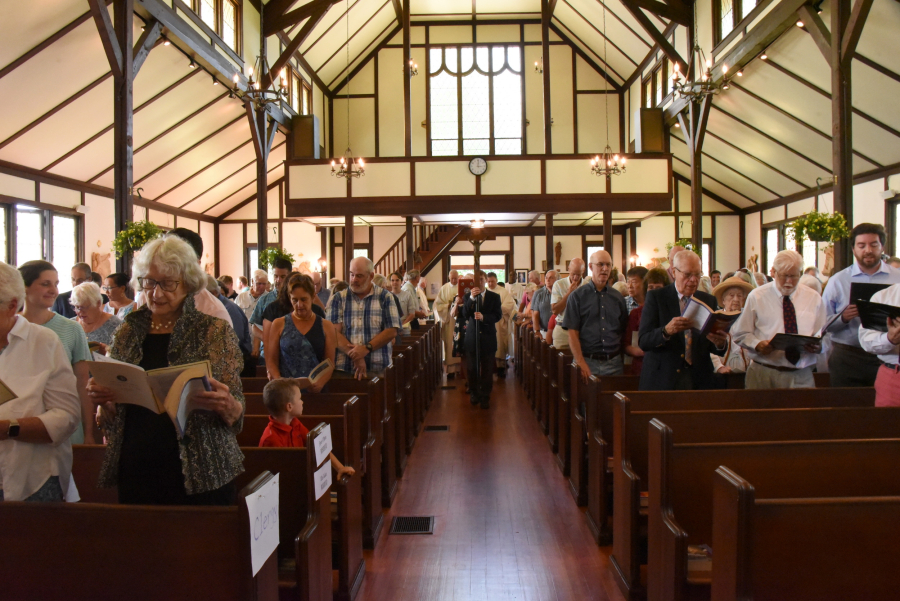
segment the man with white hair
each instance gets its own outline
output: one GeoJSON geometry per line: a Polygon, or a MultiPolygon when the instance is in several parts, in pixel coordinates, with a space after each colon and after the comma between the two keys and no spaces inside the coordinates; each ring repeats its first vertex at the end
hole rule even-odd
{"type": "Polygon", "coordinates": [[[444,353],[444,363],[448,379],[453,379],[460,368],[460,357],[453,357],[453,351],[455,319],[450,316],[450,310],[454,300],[458,295],[459,273],[455,270],[451,270],[448,275],[449,281],[442,286],[434,302],[433,309],[437,319],[441,324],[441,335],[444,353]]]}
{"type": "Polygon", "coordinates": [[[553,346],[557,349],[569,348],[568,335],[565,329],[564,320],[567,302],[570,295],[581,285],[585,267],[583,259],[576,257],[569,262],[569,277],[558,280],[553,287],[551,295],[551,310],[556,316],[556,326],[553,330],[552,338],[553,346]]]}
{"type": "Polygon", "coordinates": [[[670,281],[674,282],[675,280],[674,260],[677,254],[687,249],[679,245],[674,245],[669,252],[668,257],[669,268],[668,266],[667,271],[670,281]]]}
{"type": "MultiPolygon", "coordinates": [[[[420,271],[413,269],[412,270],[408,270],[404,276],[405,282],[403,285],[402,289],[407,291],[411,294],[413,298],[418,299],[419,297],[417,289],[420,278],[420,271]]],[[[415,313],[415,319],[410,323],[411,329],[419,329],[420,325],[418,320],[425,317],[425,313],[420,306],[419,309],[415,313]]]]}
{"type": "Polygon", "coordinates": [[[321,274],[318,272],[313,271],[311,277],[313,281],[316,295],[321,302],[323,307],[325,307],[330,299],[331,293],[328,289],[323,286],[323,280],[321,274]]]}
{"type": "Polygon", "coordinates": [[[349,279],[349,288],[333,295],[328,312],[329,319],[335,326],[338,333],[338,350],[342,352],[336,356],[336,369],[355,374],[359,380],[382,371],[390,364],[393,342],[400,327],[400,316],[392,294],[388,291],[373,284],[374,264],[366,257],[356,257],[350,262],[349,279]]]}
{"type": "Polygon", "coordinates": [[[240,293],[234,302],[243,310],[248,320],[249,320],[260,298],[266,293],[266,289],[268,282],[268,276],[266,272],[260,269],[256,269],[253,273],[252,285],[249,290],[240,293]]]}
{"type": "Polygon", "coordinates": [[[813,336],[824,326],[826,319],[825,307],[821,297],[809,287],[799,285],[803,266],[803,257],[794,250],[783,250],[776,255],[773,265],[775,280],[753,290],[749,295],[743,311],[732,327],[731,331],[734,341],[746,350],[752,361],[746,372],[745,387],[749,389],[788,388],[815,388],[814,377],[812,371],[822,347],[819,343],[779,350],[773,349],[770,343],[774,336],[779,333],[813,336]]]}
{"type": "MultiPolygon", "coordinates": [[[[534,330],[536,332],[540,332],[541,336],[546,339],[550,319],[552,315],[551,304],[551,296],[553,287],[559,277],[559,273],[555,270],[548,270],[545,275],[545,285],[534,292],[529,307],[534,330]]],[[[552,341],[548,340],[548,344],[552,341]]]]}
{"type": "Polygon", "coordinates": [[[541,288],[540,275],[537,270],[530,270],[527,276],[527,283],[523,288],[522,296],[518,300],[518,314],[526,316],[530,321],[532,310],[530,306],[535,293],[541,288]]]}

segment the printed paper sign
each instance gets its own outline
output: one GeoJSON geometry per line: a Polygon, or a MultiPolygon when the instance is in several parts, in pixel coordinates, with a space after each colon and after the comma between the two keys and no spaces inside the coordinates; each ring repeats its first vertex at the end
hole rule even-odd
{"type": "Polygon", "coordinates": [[[332,483],[332,470],[330,462],[329,462],[316,471],[315,476],[315,496],[316,500],[320,499],[323,494],[328,490],[332,483]]]}
{"type": "Polygon", "coordinates": [[[267,560],[277,548],[279,541],[279,475],[275,474],[273,478],[259,490],[246,498],[248,507],[251,535],[250,539],[251,549],[252,570],[254,577],[267,560]]]}
{"type": "Polygon", "coordinates": [[[330,425],[325,425],[321,434],[316,439],[314,444],[316,455],[316,464],[321,465],[323,461],[327,459],[332,450],[332,441],[330,425]]]}

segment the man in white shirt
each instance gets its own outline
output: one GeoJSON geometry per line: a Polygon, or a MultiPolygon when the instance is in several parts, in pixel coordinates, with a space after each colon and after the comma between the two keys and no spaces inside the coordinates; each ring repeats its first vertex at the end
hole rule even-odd
{"type": "Polygon", "coordinates": [[[514,297],[504,287],[498,285],[498,278],[495,272],[489,272],[487,275],[487,289],[499,295],[501,300],[501,320],[496,324],[497,350],[495,354],[498,377],[502,379],[506,377],[507,357],[509,352],[510,324],[511,319],[516,306],[514,297]]]}
{"type": "MultiPolygon", "coordinates": [[[[403,286],[402,289],[411,293],[414,298],[418,299],[418,295],[417,288],[420,277],[420,271],[413,269],[406,273],[404,278],[406,281],[403,286]]],[[[419,324],[418,319],[425,317],[425,312],[420,309],[415,312],[415,318],[411,324],[411,329],[419,329],[419,324]]]]}
{"type": "Polygon", "coordinates": [[[425,315],[419,319],[420,325],[425,325],[426,318],[430,313],[426,291],[427,289],[427,283],[426,278],[420,277],[419,281],[416,287],[416,292],[419,305],[421,310],[425,315]]]}
{"type": "Polygon", "coordinates": [[[797,251],[783,250],[776,255],[773,266],[775,280],[753,290],[748,297],[744,310],[734,324],[731,331],[734,341],[745,349],[752,361],[746,372],[745,385],[747,389],[786,388],[811,388],[815,386],[812,370],[821,351],[821,344],[808,344],[802,347],[793,347],[783,351],[773,349],[770,343],[776,334],[782,333],[812,336],[817,334],[825,324],[825,308],[821,297],[809,287],[798,285],[802,274],[803,258],[797,251]]]}
{"type": "Polygon", "coordinates": [[[454,301],[457,297],[458,293],[459,274],[455,269],[449,272],[449,281],[442,286],[434,302],[433,310],[441,324],[441,332],[444,354],[444,363],[448,379],[453,379],[460,368],[460,357],[453,357],[453,343],[455,324],[455,318],[450,316],[450,310],[454,301]]]}
{"type": "Polygon", "coordinates": [[[585,265],[583,259],[576,257],[569,262],[569,277],[558,280],[554,285],[551,295],[551,312],[556,315],[556,326],[553,330],[552,338],[553,346],[557,349],[569,348],[568,334],[564,327],[564,315],[569,295],[582,284],[582,279],[585,269],[585,265]]]}
{"type": "Polygon", "coordinates": [[[242,309],[249,320],[260,298],[266,293],[266,289],[268,282],[268,276],[265,271],[258,269],[253,272],[253,286],[249,289],[238,294],[235,303],[242,309]]]}
{"type": "MultiPolygon", "coordinates": [[[[885,332],[860,326],[858,336],[862,349],[868,353],[877,354],[879,360],[883,362],[877,373],[874,385],[876,393],[875,407],[900,406],[900,356],[900,319],[894,319],[888,318],[885,332]]],[[[900,284],[894,284],[888,288],[877,292],[871,298],[872,302],[895,306],[900,306],[900,284]]]]}

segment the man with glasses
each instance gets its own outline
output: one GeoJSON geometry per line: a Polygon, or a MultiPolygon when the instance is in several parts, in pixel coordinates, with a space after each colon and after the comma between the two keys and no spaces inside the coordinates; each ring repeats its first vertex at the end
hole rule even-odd
{"type": "Polygon", "coordinates": [[[770,343],[774,336],[779,333],[813,336],[825,325],[826,313],[822,298],[811,288],[799,285],[803,264],[803,257],[794,250],[783,250],[776,255],[773,265],[775,280],[751,291],[742,313],[732,327],[731,332],[734,342],[744,348],[752,361],[746,372],[745,388],[752,389],[785,388],[813,388],[815,384],[812,370],[822,349],[820,343],[778,350],[773,349],[770,343]]]}
{"type": "MultiPolygon", "coordinates": [[[[90,265],[82,262],[74,265],[71,270],[71,280],[72,288],[83,283],[92,282],[92,273],[90,265]]],[[[53,307],[53,311],[67,318],[71,319],[75,317],[75,312],[73,307],[70,303],[71,291],[60,294],[57,298],[53,307]]],[[[107,296],[103,293],[102,298],[104,305],[109,301],[107,296]]]]}
{"type": "Polygon", "coordinates": [[[338,332],[338,350],[342,352],[336,356],[336,369],[353,374],[360,380],[385,370],[391,361],[393,342],[401,325],[399,313],[392,293],[373,284],[374,264],[366,257],[356,257],[350,263],[349,278],[349,288],[333,295],[329,308],[328,316],[338,332]]]}
{"type": "Polygon", "coordinates": [[[266,290],[268,283],[268,274],[262,270],[258,269],[253,272],[253,286],[247,290],[240,293],[235,302],[244,312],[248,320],[252,317],[253,312],[260,298],[266,294],[266,290]]]}
{"type": "Polygon", "coordinates": [[[606,250],[598,250],[590,256],[591,280],[571,294],[566,309],[565,327],[568,331],[568,338],[574,361],[579,367],[582,377],[586,383],[591,375],[600,376],[622,375],[623,371],[622,340],[628,321],[628,313],[624,297],[607,283],[612,269],[612,258],[606,250]]]}
{"type": "Polygon", "coordinates": [[[690,251],[680,251],[673,256],[672,269],[675,277],[674,283],[656,290],[648,291],[643,310],[639,330],[639,346],[645,353],[641,373],[640,390],[685,390],[712,389],[717,386],[710,354],[723,356],[728,345],[727,336],[719,333],[709,334],[705,337],[700,337],[697,331],[691,330],[691,321],[681,315],[693,297],[714,309],[718,306],[714,296],[697,290],[701,275],[701,261],[698,255],[690,251]]]}

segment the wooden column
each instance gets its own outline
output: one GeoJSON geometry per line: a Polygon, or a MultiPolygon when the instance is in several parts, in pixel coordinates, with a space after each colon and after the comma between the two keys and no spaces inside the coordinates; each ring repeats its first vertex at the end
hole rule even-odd
{"type": "Polygon", "coordinates": [[[692,220],[691,237],[692,244],[695,249],[702,249],[702,148],[709,114],[711,106],[711,96],[705,96],[701,102],[689,102],[688,107],[688,124],[683,117],[683,113],[678,115],[678,120],[684,133],[690,155],[691,183],[691,216],[692,220]]]}
{"type": "Polygon", "coordinates": [[[404,0],[402,12],[403,18],[402,24],[403,44],[404,77],[403,90],[404,95],[405,155],[408,157],[412,155],[411,146],[411,80],[410,71],[411,49],[410,18],[410,0],[404,0]]]}
{"type": "MultiPolygon", "coordinates": [[[[262,253],[268,247],[267,208],[267,170],[268,148],[263,147],[263,140],[268,140],[267,131],[266,114],[264,110],[253,110],[251,101],[245,101],[248,112],[248,116],[251,121],[251,130],[255,130],[256,172],[257,224],[256,222],[258,256],[260,260],[259,268],[262,269],[262,253]]],[[[260,55],[265,56],[267,52],[267,44],[264,32],[265,26],[260,26],[260,55]]],[[[260,60],[260,72],[255,75],[261,83],[268,79],[266,69],[267,62],[260,60]]],[[[260,23],[264,25],[264,4],[260,2],[260,23]]]]}
{"type": "MultiPolygon", "coordinates": [[[[614,247],[614,239],[612,223],[612,211],[603,211],[603,244],[604,248],[610,255],[612,264],[615,265],[615,261],[613,249],[614,247]]],[[[588,276],[591,272],[589,271],[584,275],[588,276]]]]}
{"type": "MultiPolygon", "coordinates": [[[[833,203],[834,212],[844,215],[849,227],[853,228],[853,185],[852,114],[851,70],[852,49],[849,57],[842,54],[844,34],[851,15],[851,0],[832,0],[829,4],[831,11],[831,53],[832,121],[833,203]]],[[[834,261],[835,259],[834,273],[852,263],[851,246],[846,240],[835,243],[834,261]]]]}
{"type": "Polygon", "coordinates": [[[413,216],[406,216],[406,239],[405,243],[406,253],[406,266],[407,272],[415,268],[415,251],[413,241],[414,237],[413,224],[413,216]]]}
{"type": "MultiPolygon", "coordinates": [[[[133,0],[114,0],[114,17],[115,37],[121,52],[121,72],[118,77],[114,77],[115,100],[114,117],[114,185],[116,232],[125,229],[127,222],[133,220],[133,85],[134,78],[133,67],[133,0]]],[[[131,256],[125,256],[117,260],[117,268],[121,272],[130,273],[131,256]]]]}
{"type": "Polygon", "coordinates": [[[350,282],[350,263],[353,259],[354,237],[354,228],[353,230],[354,219],[354,215],[345,215],[345,222],[343,239],[344,269],[344,281],[350,282]]]}
{"type": "Polygon", "coordinates": [[[553,231],[553,214],[548,212],[545,216],[546,250],[547,270],[551,270],[555,269],[553,231]]]}
{"type": "MultiPolygon", "coordinates": [[[[550,47],[549,43],[550,23],[556,0],[541,0],[541,32],[543,71],[543,104],[544,126],[544,153],[551,154],[552,150],[551,108],[550,95],[551,86],[550,79],[550,47]]],[[[548,266],[552,262],[548,260],[548,266]]]]}

